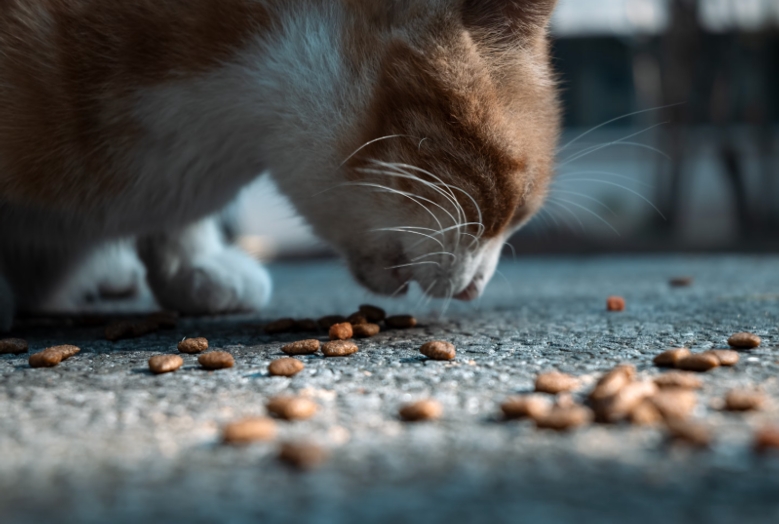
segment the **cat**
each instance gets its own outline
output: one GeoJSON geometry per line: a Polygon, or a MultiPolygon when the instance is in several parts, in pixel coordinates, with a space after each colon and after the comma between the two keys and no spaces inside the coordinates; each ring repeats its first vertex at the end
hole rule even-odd
{"type": "Polygon", "coordinates": [[[9,329],[15,311],[34,311],[85,256],[105,243],[132,237],[146,269],[148,283],[161,307],[189,314],[209,314],[260,309],[270,298],[271,281],[265,268],[225,241],[213,217],[265,169],[317,234],[344,256],[356,280],[377,294],[401,294],[414,280],[429,296],[474,300],[492,276],[505,240],[541,207],[551,178],[560,117],[556,80],[550,64],[547,24],[557,0],[4,0],[0,5],[0,328],[9,329]]]}

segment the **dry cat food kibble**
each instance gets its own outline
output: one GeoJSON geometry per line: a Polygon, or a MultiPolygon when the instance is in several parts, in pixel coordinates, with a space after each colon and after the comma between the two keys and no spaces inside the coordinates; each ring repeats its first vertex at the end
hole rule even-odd
{"type": "Polygon", "coordinates": [[[746,332],[738,333],[731,336],[727,341],[730,346],[743,349],[753,349],[761,345],[761,338],[754,334],[746,332]]]}
{"type": "Polygon", "coordinates": [[[149,368],[153,373],[158,374],[173,372],[179,369],[185,363],[180,355],[157,355],[151,357],[148,361],[149,368]]]}
{"type": "Polygon", "coordinates": [[[622,388],[619,392],[612,396],[595,404],[595,409],[598,419],[605,422],[616,422],[624,419],[647,398],[653,395],[657,392],[657,387],[653,382],[647,381],[633,382],[622,388]]]}
{"type": "Polygon", "coordinates": [[[591,410],[583,406],[576,405],[571,407],[554,407],[546,414],[535,419],[537,428],[550,429],[560,431],[564,431],[582,426],[589,423],[593,418],[591,410]]]}
{"type": "Polygon", "coordinates": [[[740,358],[738,352],[732,350],[717,349],[713,350],[709,350],[703,353],[704,354],[712,355],[718,359],[720,366],[733,366],[737,364],[740,358]]]}
{"type": "Polygon", "coordinates": [[[366,316],[360,312],[356,312],[347,317],[347,321],[353,326],[357,326],[356,325],[368,323],[368,320],[366,316]]]}
{"type": "Polygon", "coordinates": [[[294,331],[301,332],[313,332],[318,331],[318,325],[316,321],[312,319],[295,320],[294,331]]]}
{"type": "Polygon", "coordinates": [[[663,419],[662,415],[652,402],[648,400],[643,400],[630,414],[630,422],[635,425],[644,426],[651,426],[660,423],[663,419]]]}
{"type": "Polygon", "coordinates": [[[304,369],[304,364],[299,360],[292,358],[286,357],[275,360],[269,364],[268,369],[269,374],[273,376],[281,376],[290,377],[295,375],[304,369]]]}
{"type": "Polygon", "coordinates": [[[607,300],[607,311],[614,312],[619,312],[624,311],[626,306],[625,299],[619,296],[610,296],[607,300]]]}
{"type": "Polygon", "coordinates": [[[25,340],[16,338],[9,338],[0,340],[0,354],[22,354],[28,352],[28,344],[25,340]]]}
{"type": "Polygon", "coordinates": [[[710,354],[700,353],[698,354],[692,354],[679,360],[676,365],[677,368],[688,371],[703,372],[719,367],[719,359],[715,356],[710,354]]]}
{"type": "Polygon", "coordinates": [[[208,353],[203,354],[198,357],[198,363],[204,368],[210,370],[216,370],[234,367],[234,359],[232,355],[223,351],[213,351],[208,353]]]}
{"type": "Polygon", "coordinates": [[[296,321],[291,318],[283,318],[275,321],[271,322],[264,326],[265,333],[270,334],[278,334],[290,332],[294,330],[296,326],[296,321]]]}
{"type": "Polygon", "coordinates": [[[282,347],[283,352],[289,355],[304,355],[316,353],[320,348],[321,344],[319,340],[313,339],[299,341],[293,342],[282,347]]]}
{"type": "Polygon", "coordinates": [[[352,324],[345,322],[343,323],[335,324],[329,328],[329,338],[332,340],[346,340],[352,338],[353,332],[352,324]]]}
{"type": "Polygon", "coordinates": [[[328,459],[328,452],[320,446],[310,443],[286,443],[281,446],[279,454],[279,459],[283,462],[298,469],[307,470],[315,468],[323,464],[328,459]]]}
{"type": "Polygon", "coordinates": [[[177,312],[165,311],[154,313],[152,314],[146,319],[150,322],[154,323],[160,329],[176,329],[178,321],[178,316],[177,312]]]}
{"type": "Polygon", "coordinates": [[[683,442],[698,447],[708,447],[712,441],[711,433],[708,427],[702,424],[697,422],[677,420],[667,421],[667,426],[669,431],[669,435],[673,440],[683,442]]]}
{"type": "Polygon", "coordinates": [[[660,367],[675,367],[681,359],[688,357],[692,354],[690,350],[686,348],[674,348],[666,351],[656,356],[653,360],[654,364],[660,367]]]}
{"type": "Polygon", "coordinates": [[[775,451],[779,450],[779,427],[765,427],[756,432],[753,445],[756,452],[761,453],[769,451],[775,451]]]}
{"type": "Polygon", "coordinates": [[[657,409],[666,421],[681,420],[689,418],[697,405],[697,396],[693,391],[680,389],[663,389],[648,399],[657,409]]]}
{"type": "Polygon", "coordinates": [[[579,383],[578,379],[570,375],[554,371],[552,372],[542,373],[537,376],[535,383],[535,391],[545,393],[556,394],[575,390],[579,387],[579,383]]]}
{"type": "Polygon", "coordinates": [[[597,383],[595,387],[588,397],[593,401],[600,401],[605,399],[614,395],[631,382],[635,376],[636,371],[634,366],[630,365],[619,365],[604,375],[597,383]]]}
{"type": "Polygon", "coordinates": [[[453,360],[456,356],[456,350],[454,345],[445,341],[433,341],[423,344],[420,349],[420,352],[427,357],[434,360],[453,360]]]}
{"type": "Polygon", "coordinates": [[[347,318],[339,315],[333,315],[327,316],[321,318],[317,321],[319,328],[325,330],[329,330],[333,325],[341,323],[346,322],[347,318]]]}
{"type": "Polygon", "coordinates": [[[395,329],[406,329],[415,327],[417,325],[417,321],[415,317],[408,315],[398,315],[385,318],[385,323],[388,328],[395,329]]]}
{"type": "Polygon", "coordinates": [[[61,345],[47,348],[43,351],[34,354],[30,356],[28,361],[30,366],[34,368],[47,367],[53,367],[73,356],[81,351],[78,347],[70,345],[61,345]]]}
{"type": "Polygon", "coordinates": [[[382,309],[378,307],[366,304],[364,304],[359,306],[359,312],[365,316],[369,322],[373,323],[377,323],[383,321],[386,317],[386,312],[382,309]]]}
{"type": "Polygon", "coordinates": [[[675,277],[670,280],[669,283],[672,287],[687,287],[692,285],[694,280],[693,277],[675,277]]]}
{"type": "Polygon", "coordinates": [[[443,411],[443,407],[438,401],[427,399],[404,405],[399,411],[400,418],[406,421],[413,422],[435,420],[439,419],[442,415],[443,411]]]}
{"type": "Polygon", "coordinates": [[[353,338],[369,338],[378,335],[380,331],[380,327],[378,324],[370,323],[366,323],[353,326],[353,338]]]}
{"type": "Polygon", "coordinates": [[[322,353],[327,357],[344,357],[355,353],[358,351],[358,347],[354,342],[343,340],[336,340],[325,343],[322,347],[322,353]]]}
{"type": "Polygon", "coordinates": [[[501,405],[501,409],[506,419],[514,419],[527,418],[536,419],[546,415],[552,409],[552,404],[549,398],[539,395],[527,395],[523,396],[512,397],[508,399],[501,405]]]}
{"type": "Polygon", "coordinates": [[[695,390],[703,388],[703,382],[696,374],[687,372],[669,372],[662,375],[655,377],[654,381],[657,386],[662,389],[675,388],[695,390]]]}
{"type": "Polygon", "coordinates": [[[189,354],[194,354],[201,353],[209,348],[207,339],[202,337],[197,338],[188,338],[183,340],[178,343],[177,348],[179,352],[189,354]]]}
{"type": "Polygon", "coordinates": [[[277,417],[288,420],[303,420],[311,417],[318,411],[318,405],[311,400],[303,397],[281,396],[270,399],[266,405],[268,412],[277,417]]]}
{"type": "Polygon", "coordinates": [[[135,338],[143,336],[153,332],[159,329],[159,323],[153,320],[149,319],[137,322],[127,321],[119,321],[109,324],[105,329],[105,338],[110,341],[117,341],[122,339],[135,338]]]}
{"type": "Polygon", "coordinates": [[[761,391],[747,390],[730,390],[725,397],[725,409],[732,411],[745,411],[758,410],[762,408],[766,401],[765,395],[761,391]]]}
{"type": "Polygon", "coordinates": [[[252,417],[233,422],[228,424],[223,428],[222,437],[222,441],[227,444],[247,444],[252,442],[273,440],[276,436],[277,432],[276,422],[270,418],[262,417],[252,417]]]}

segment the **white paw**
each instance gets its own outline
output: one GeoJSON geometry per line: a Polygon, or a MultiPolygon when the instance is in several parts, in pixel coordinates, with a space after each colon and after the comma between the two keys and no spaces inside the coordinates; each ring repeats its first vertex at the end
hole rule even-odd
{"type": "Polygon", "coordinates": [[[158,282],[153,286],[157,300],[163,308],[177,311],[187,314],[212,314],[259,310],[269,302],[272,289],[271,279],[267,270],[256,261],[238,249],[230,247],[218,252],[197,256],[178,267],[178,271],[163,282],[158,282]]]}
{"type": "Polygon", "coordinates": [[[2,276],[0,274],[0,333],[10,331],[12,325],[14,312],[14,305],[13,296],[10,287],[2,276]]]}

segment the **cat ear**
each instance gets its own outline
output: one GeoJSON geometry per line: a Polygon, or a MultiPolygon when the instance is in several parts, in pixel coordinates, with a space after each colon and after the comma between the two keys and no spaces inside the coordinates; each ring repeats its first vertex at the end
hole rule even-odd
{"type": "Polygon", "coordinates": [[[532,34],[546,27],[558,0],[464,0],[462,9],[463,19],[466,27],[476,32],[485,34],[502,41],[513,41],[520,37],[532,34]]]}

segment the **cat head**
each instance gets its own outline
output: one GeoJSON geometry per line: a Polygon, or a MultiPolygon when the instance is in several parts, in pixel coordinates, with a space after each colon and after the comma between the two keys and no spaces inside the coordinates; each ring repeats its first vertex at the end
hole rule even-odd
{"type": "Polygon", "coordinates": [[[349,131],[338,140],[338,153],[342,159],[327,190],[299,208],[317,232],[341,251],[356,279],[371,290],[385,295],[400,292],[414,280],[431,296],[469,300],[479,296],[493,274],[506,239],[539,209],[545,198],[551,174],[559,124],[559,113],[554,76],[550,66],[546,25],[557,0],[440,0],[428,3],[396,0],[388,2],[351,2],[355,20],[371,21],[346,37],[345,50],[355,75],[353,91],[343,96],[361,99],[360,109],[350,119],[349,131]]]}

